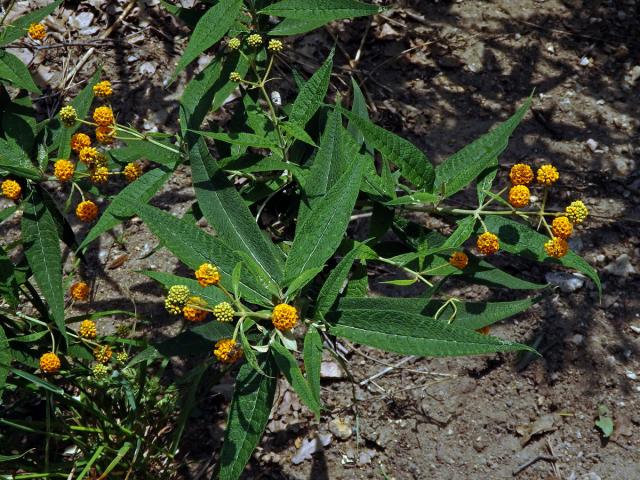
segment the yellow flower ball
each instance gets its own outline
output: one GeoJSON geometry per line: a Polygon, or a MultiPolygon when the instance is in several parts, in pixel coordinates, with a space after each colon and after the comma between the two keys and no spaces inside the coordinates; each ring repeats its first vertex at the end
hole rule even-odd
{"type": "Polygon", "coordinates": [[[268,45],[268,50],[272,53],[277,53],[282,51],[284,47],[282,41],[275,39],[270,39],[268,45]]]}
{"type": "Polygon", "coordinates": [[[90,292],[90,288],[88,284],[84,281],[80,281],[72,284],[69,291],[71,298],[76,301],[85,301],[88,299],[90,292]]]}
{"type": "Polygon", "coordinates": [[[22,190],[20,184],[14,180],[8,179],[3,181],[0,187],[3,195],[7,198],[11,200],[16,201],[21,197],[22,190]]]}
{"type": "Polygon", "coordinates": [[[263,41],[262,37],[258,34],[252,34],[247,38],[247,42],[250,47],[254,47],[254,48],[259,46],[262,45],[263,41]]]}
{"type": "Polygon", "coordinates": [[[500,246],[498,237],[494,234],[490,232],[485,232],[477,238],[477,247],[480,252],[485,255],[490,255],[494,254],[499,251],[500,246]]]}
{"type": "Polygon", "coordinates": [[[196,307],[199,306],[206,307],[207,303],[200,297],[196,296],[192,296],[187,300],[187,304],[183,308],[183,315],[185,320],[193,322],[200,322],[204,320],[209,312],[196,307]]]}
{"type": "Polygon", "coordinates": [[[227,45],[231,50],[235,50],[239,49],[241,45],[241,41],[239,38],[235,37],[229,40],[227,45]]]}
{"type": "Polygon", "coordinates": [[[450,265],[462,270],[467,266],[469,261],[468,257],[465,253],[460,251],[455,251],[450,257],[449,261],[450,265]]]}
{"type": "Polygon", "coordinates": [[[521,208],[525,207],[529,205],[530,199],[530,192],[528,187],[524,185],[515,185],[509,190],[508,199],[509,203],[515,208],[521,208]]]}
{"type": "Polygon", "coordinates": [[[75,212],[77,217],[83,222],[88,223],[92,222],[97,217],[98,213],[98,206],[92,201],[88,200],[80,203],[78,205],[75,212]]]}
{"type": "Polygon", "coordinates": [[[54,176],[61,182],[65,182],[71,180],[75,172],[75,165],[68,160],[64,159],[58,159],[54,164],[54,176]]]}
{"type": "Polygon", "coordinates": [[[108,80],[106,80],[99,82],[93,86],[93,92],[96,97],[103,98],[109,97],[113,93],[112,89],[111,84],[108,80]]]}
{"type": "Polygon", "coordinates": [[[29,37],[33,40],[41,41],[45,38],[47,29],[45,25],[37,23],[32,23],[28,28],[27,32],[29,37]]]}
{"type": "Polygon", "coordinates": [[[96,323],[88,319],[81,322],[78,332],[82,338],[91,339],[95,339],[97,335],[97,330],[96,323]]]}
{"type": "Polygon", "coordinates": [[[540,185],[549,186],[553,185],[559,178],[559,174],[555,166],[549,164],[545,164],[540,167],[537,172],[537,181],[540,185]]]}
{"type": "Polygon", "coordinates": [[[60,359],[54,352],[49,352],[44,354],[40,357],[39,362],[40,369],[43,373],[48,374],[54,374],[58,372],[61,367],[61,363],[60,359]]]}
{"type": "Polygon", "coordinates": [[[275,306],[272,312],[272,316],[271,316],[273,325],[280,331],[287,331],[292,329],[297,324],[299,317],[297,310],[294,306],[282,303],[275,306]]]}
{"type": "Polygon", "coordinates": [[[113,112],[111,108],[107,106],[101,106],[96,108],[93,114],[93,119],[95,123],[99,126],[104,126],[102,127],[110,126],[114,124],[114,117],[113,112]]]}
{"type": "Polygon", "coordinates": [[[90,170],[90,181],[95,184],[103,184],[107,182],[109,177],[109,171],[107,167],[102,166],[98,166],[90,170]]]}
{"type": "Polygon", "coordinates": [[[74,126],[77,121],[77,113],[74,107],[70,105],[66,105],[60,110],[59,114],[61,121],[65,127],[70,127],[74,126]]]}
{"type": "Polygon", "coordinates": [[[108,344],[103,346],[98,346],[94,348],[93,353],[94,357],[97,362],[105,364],[109,362],[112,356],[112,349],[108,344]]]}
{"type": "Polygon", "coordinates": [[[233,82],[237,83],[241,81],[242,79],[242,78],[239,72],[234,71],[230,73],[229,78],[230,81],[233,82]]]}
{"type": "Polygon", "coordinates": [[[79,153],[83,148],[91,146],[91,140],[89,136],[83,133],[75,133],[72,137],[70,142],[71,148],[74,152],[79,153]]]}
{"type": "Polygon", "coordinates": [[[568,239],[572,234],[573,230],[573,226],[570,220],[565,216],[561,216],[555,218],[552,223],[551,229],[554,236],[563,239],[568,239]]]}
{"type": "Polygon", "coordinates": [[[93,147],[88,146],[82,148],[79,153],[79,157],[80,161],[88,165],[94,164],[99,160],[100,154],[97,149],[93,147]]]}
{"type": "Polygon", "coordinates": [[[132,162],[126,165],[123,170],[123,174],[128,182],[133,182],[142,175],[142,168],[138,163],[132,162]]]}
{"type": "Polygon", "coordinates": [[[175,285],[170,287],[167,296],[165,300],[165,307],[168,312],[175,315],[181,314],[184,307],[191,295],[190,291],[188,287],[184,285],[175,285]]]}
{"type": "Polygon", "coordinates": [[[227,302],[222,302],[218,304],[213,308],[213,313],[217,321],[222,322],[231,322],[234,317],[234,310],[232,306],[227,302]]]}
{"type": "Polygon", "coordinates": [[[101,363],[97,363],[99,364],[94,365],[92,369],[92,372],[94,376],[98,379],[104,379],[108,375],[110,370],[108,366],[101,363]]]}
{"type": "Polygon", "coordinates": [[[96,140],[100,143],[104,145],[110,145],[113,143],[115,135],[115,129],[111,126],[98,126],[95,131],[96,140]]]}
{"type": "Polygon", "coordinates": [[[530,166],[525,164],[514,164],[511,169],[509,175],[512,185],[528,185],[532,182],[534,177],[533,172],[530,166]]]}
{"type": "Polygon", "coordinates": [[[583,222],[587,217],[589,213],[588,209],[582,201],[578,200],[571,203],[565,210],[566,215],[571,222],[575,224],[579,224],[583,222]]]}
{"type": "Polygon", "coordinates": [[[201,286],[206,287],[212,285],[218,285],[220,278],[220,274],[217,268],[213,265],[209,263],[201,264],[195,272],[195,276],[201,286]]]}
{"type": "Polygon", "coordinates": [[[234,363],[240,359],[243,355],[242,349],[238,343],[232,339],[222,339],[216,342],[213,352],[214,355],[220,362],[230,364],[234,363]]]}
{"type": "Polygon", "coordinates": [[[548,241],[544,244],[544,248],[547,254],[551,257],[556,258],[560,258],[566,255],[569,249],[567,241],[561,238],[554,237],[548,241]]]}

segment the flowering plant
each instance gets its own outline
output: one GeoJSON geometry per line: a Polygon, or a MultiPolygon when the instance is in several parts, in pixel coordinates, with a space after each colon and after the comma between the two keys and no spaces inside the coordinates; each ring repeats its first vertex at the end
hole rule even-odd
{"type": "MultiPolygon", "coordinates": [[[[180,101],[180,131],[148,134],[117,122],[117,109],[108,103],[114,91],[98,72],[78,95],[25,139],[5,131],[0,143],[13,154],[10,159],[0,158],[3,194],[17,204],[1,213],[3,220],[22,209],[22,242],[28,264],[22,271],[5,255],[8,274],[2,278],[2,294],[13,308],[2,308],[3,323],[23,318],[16,309],[32,276],[43,295],[38,309],[54,341],[37,363],[23,362],[50,377],[37,380],[47,385],[73,353],[74,338],[92,351],[95,376],[105,378],[113,361],[111,345],[95,344],[96,324],[87,318],[72,332],[65,317],[60,238],[79,256],[90,243],[123,220],[137,215],[169,250],[194,273],[190,278],[152,270],[143,273],[164,286],[166,314],[183,318],[187,329],[164,343],[136,344],[141,350],[123,365],[132,369],[175,355],[193,356],[201,362],[189,388],[193,393],[209,367],[238,373],[216,475],[223,479],[239,478],[268,421],[279,375],[285,378],[318,420],[321,416],[320,366],[324,348],[341,361],[337,338],[406,355],[448,356],[534,350],[529,346],[487,335],[486,328],[533,305],[539,297],[532,296],[504,302],[468,302],[440,293],[449,282],[460,281],[525,292],[548,287],[513,275],[490,262],[492,255],[516,255],[551,267],[562,266],[582,271],[600,288],[597,272],[569,248],[568,239],[586,218],[589,210],[578,198],[563,209],[548,208],[560,174],[549,161],[511,165],[508,179],[502,177],[498,159],[531,104],[530,98],[507,120],[435,167],[418,147],[369,120],[365,98],[355,81],[349,90],[328,96],[334,51],[309,79],[298,78],[297,93],[284,103],[273,72],[286,53],[283,36],[305,33],[334,20],[378,13],[378,7],[351,0],[251,2],[221,0],[203,11],[186,9],[164,2],[166,9],[193,26],[191,37],[173,75],[174,80],[206,50],[215,49],[213,60],[187,84],[180,101]],[[148,203],[181,161],[189,165],[195,199],[194,214],[180,219],[148,203]],[[53,188],[65,189],[77,198],[74,215],[93,226],[81,242],[76,242],[63,211],[47,193],[53,188]],[[368,267],[382,267],[397,277],[385,282],[399,287],[398,297],[372,296],[368,267]],[[234,91],[239,97],[227,106],[235,115],[228,128],[204,124],[208,114],[219,109],[234,91]],[[102,207],[97,206],[98,187],[116,175],[126,186],[102,207]],[[429,229],[420,220],[426,217],[440,218],[452,228],[429,229]],[[369,218],[367,234],[356,233],[349,225],[362,218],[369,218]],[[418,297],[402,297],[402,287],[421,284],[418,297]],[[157,166],[144,173],[136,161],[145,156],[157,166]],[[474,197],[474,206],[461,208],[454,195],[469,203],[474,197]],[[209,233],[195,223],[200,217],[213,230],[209,233]],[[97,146],[80,128],[91,128],[97,146]],[[49,175],[49,154],[58,155],[49,175]]],[[[15,377],[35,379],[9,365],[21,359],[8,342],[1,343],[0,386],[15,377]]],[[[86,298],[87,290],[79,283],[70,291],[73,299],[86,298]]],[[[42,29],[28,28],[32,40],[43,41],[42,29]]]]}

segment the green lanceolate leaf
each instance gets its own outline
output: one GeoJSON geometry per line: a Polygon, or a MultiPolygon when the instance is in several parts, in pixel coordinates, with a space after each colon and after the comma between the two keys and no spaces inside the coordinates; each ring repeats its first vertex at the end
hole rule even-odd
{"type": "MultiPolygon", "coordinates": [[[[187,137],[187,130],[194,130],[199,129],[207,113],[217,110],[238,85],[229,80],[230,73],[236,71],[243,77],[249,68],[245,57],[236,53],[224,57],[224,61],[216,57],[204,70],[196,75],[186,86],[180,101],[180,124],[183,136],[187,137]]],[[[187,143],[191,146],[192,142],[189,138],[187,143]]]]}
{"type": "Polygon", "coordinates": [[[297,362],[290,351],[278,341],[274,341],[271,345],[271,350],[276,363],[279,369],[300,398],[315,414],[317,419],[319,419],[321,406],[316,395],[312,392],[309,384],[302,374],[297,362]]]}
{"type": "Polygon", "coordinates": [[[490,215],[485,217],[485,224],[490,231],[497,235],[500,241],[501,248],[510,253],[517,254],[542,262],[558,263],[566,267],[572,268],[581,272],[588,276],[594,283],[597,287],[599,292],[601,292],[601,283],[598,275],[594,268],[590,265],[582,258],[570,250],[565,256],[559,259],[554,259],[548,256],[544,249],[544,245],[550,238],[537,232],[531,227],[498,215],[490,215]]]}
{"type": "Polygon", "coordinates": [[[410,355],[427,356],[451,356],[472,355],[521,350],[532,350],[528,346],[477,333],[471,330],[457,327],[435,319],[400,311],[360,309],[334,312],[331,317],[332,324],[330,328],[331,333],[355,342],[367,345],[387,351],[410,355]]]}
{"type": "Polygon", "coordinates": [[[28,201],[23,202],[24,212],[22,220],[22,237],[26,258],[38,285],[49,305],[51,315],[65,340],[66,338],[66,331],[64,319],[64,293],[62,283],[62,260],[56,224],[52,214],[47,208],[41,197],[36,191],[32,190],[28,201]]]}
{"type": "Polygon", "coordinates": [[[366,143],[380,152],[385,159],[397,165],[401,170],[402,175],[417,187],[425,189],[428,193],[432,191],[435,174],[433,166],[424,153],[408,141],[394,134],[351,112],[341,109],[342,114],[346,116],[349,120],[363,135],[366,143]]]}
{"type": "Polygon", "coordinates": [[[369,248],[360,243],[343,257],[336,267],[331,272],[321,289],[317,297],[315,313],[315,318],[319,318],[329,311],[345,286],[350,271],[354,261],[361,254],[362,250],[369,248]]]}
{"type": "Polygon", "coordinates": [[[287,18],[282,21],[271,30],[269,31],[269,35],[274,36],[285,36],[296,35],[309,32],[323,26],[327,23],[325,20],[303,19],[299,19],[287,18]]]}
{"type": "Polygon", "coordinates": [[[292,138],[300,141],[314,147],[318,147],[317,146],[311,137],[304,129],[304,128],[297,124],[292,122],[285,121],[281,123],[281,126],[286,133],[292,138]]]}
{"type": "Polygon", "coordinates": [[[254,450],[261,438],[269,418],[277,383],[275,365],[269,354],[263,354],[258,357],[261,368],[267,375],[262,375],[247,364],[242,365],[238,373],[234,394],[230,408],[224,440],[220,456],[220,468],[218,478],[222,480],[237,480],[241,475],[254,450]]]}
{"type": "Polygon", "coordinates": [[[142,159],[146,159],[158,164],[162,165],[170,169],[174,169],[176,164],[180,162],[181,156],[179,152],[172,150],[177,149],[175,145],[164,141],[160,142],[167,146],[165,147],[160,146],[146,141],[134,140],[130,140],[125,147],[109,150],[109,155],[116,161],[122,164],[133,162],[142,159]]]}
{"type": "MultiPolygon", "coordinates": [[[[352,114],[369,121],[369,118],[366,100],[356,80],[352,77],[351,81],[352,85],[352,103],[351,110],[352,114]]],[[[348,131],[355,139],[358,145],[362,145],[364,138],[362,134],[356,126],[349,122],[347,129],[348,131]]]]}
{"type": "Polygon", "coordinates": [[[4,330],[0,324],[0,400],[1,400],[6,381],[8,375],[9,369],[12,359],[12,355],[10,347],[4,330]]]}
{"type": "Polygon", "coordinates": [[[17,307],[19,299],[19,288],[15,276],[15,267],[12,261],[0,244],[0,299],[3,299],[10,304],[13,308],[17,307]]]}
{"type": "Polygon", "coordinates": [[[137,214],[137,206],[140,202],[147,203],[172,174],[161,169],[153,169],[142,176],[127,186],[116,195],[102,214],[97,222],[89,232],[77,250],[82,250],[101,235],[105,232],[111,229],[120,223],[124,217],[129,217],[137,214]]]}
{"type": "Polygon", "coordinates": [[[306,181],[304,190],[298,213],[298,223],[302,223],[317,204],[346,169],[348,162],[352,160],[344,155],[341,146],[341,117],[338,112],[334,111],[329,113],[325,129],[322,135],[318,152],[315,157],[306,181]]]}
{"type": "Polygon", "coordinates": [[[275,150],[279,148],[276,137],[272,134],[265,138],[265,137],[249,133],[239,132],[227,133],[223,133],[204,131],[195,131],[194,133],[222,142],[246,147],[265,148],[275,150]]]}
{"type": "MultiPolygon", "coordinates": [[[[493,324],[499,321],[510,317],[526,310],[539,301],[542,297],[531,297],[519,300],[503,302],[469,302],[459,301],[455,302],[457,312],[453,318],[454,309],[450,305],[443,308],[439,315],[438,320],[447,320],[453,317],[452,323],[454,326],[474,330],[493,324]]],[[[338,303],[337,310],[386,310],[416,314],[432,318],[444,304],[444,300],[432,300],[431,298],[419,297],[414,298],[386,297],[351,298],[346,296],[338,303]]]]}
{"type": "Polygon", "coordinates": [[[511,117],[492,131],[476,140],[451,156],[436,168],[436,177],[434,185],[434,191],[443,191],[445,197],[452,195],[465,187],[485,169],[497,163],[497,158],[507,147],[509,138],[528,110],[531,102],[530,97],[521,108],[511,117]]]}
{"type": "Polygon", "coordinates": [[[320,383],[321,365],[323,348],[323,344],[321,336],[316,327],[310,325],[304,338],[304,347],[303,354],[306,376],[309,387],[318,405],[321,405],[320,394],[320,383]]]}
{"type": "Polygon", "coordinates": [[[317,204],[312,212],[302,224],[298,225],[295,235],[294,242],[286,262],[285,271],[287,278],[291,278],[307,270],[322,267],[335,251],[339,245],[347,228],[352,211],[359,192],[360,183],[362,178],[363,166],[361,162],[355,161],[317,204]]]}
{"type": "Polygon", "coordinates": [[[41,8],[21,16],[11,24],[4,28],[0,36],[0,46],[4,46],[22,37],[26,36],[29,25],[33,23],[38,23],[53,12],[60,4],[63,0],[57,0],[41,8]]]}
{"type": "Polygon", "coordinates": [[[239,193],[229,181],[209,152],[203,139],[199,139],[196,145],[190,150],[189,157],[192,169],[192,176],[194,188],[200,209],[209,223],[216,231],[219,238],[232,249],[245,252],[263,270],[265,275],[274,283],[279,285],[283,277],[282,265],[283,261],[283,254],[261,231],[239,193]]]}
{"type": "Polygon", "coordinates": [[[322,271],[323,267],[311,268],[313,269],[306,270],[299,275],[297,275],[291,279],[285,279],[285,285],[287,285],[287,289],[285,295],[286,298],[291,298],[295,296],[322,271]]]}
{"type": "Polygon", "coordinates": [[[13,139],[7,140],[0,138],[0,170],[5,170],[12,174],[34,180],[38,180],[41,178],[41,174],[33,165],[26,154],[13,139]]]}
{"type": "MultiPolygon", "coordinates": [[[[222,241],[208,234],[199,228],[193,223],[179,219],[172,215],[149,205],[139,204],[137,208],[137,213],[149,228],[170,251],[181,261],[193,270],[197,269],[202,263],[210,262],[215,264],[221,272],[223,285],[230,287],[229,281],[235,266],[241,259],[222,241]]],[[[244,296],[249,302],[267,305],[271,304],[270,293],[251,278],[247,277],[240,282],[240,288],[244,296]]]]}
{"type": "Polygon", "coordinates": [[[352,0],[281,0],[261,10],[259,13],[274,16],[293,19],[304,20],[322,21],[327,22],[341,19],[373,15],[382,12],[384,9],[375,5],[368,4],[352,0]]]}
{"type": "Polygon", "coordinates": [[[482,203],[486,197],[486,191],[490,191],[494,180],[497,174],[498,170],[498,161],[497,157],[495,163],[491,166],[482,171],[478,177],[477,182],[477,186],[476,188],[477,192],[478,204],[482,203]]]}
{"type": "Polygon", "coordinates": [[[304,127],[320,107],[326,95],[329,83],[333,62],[334,49],[332,50],[324,63],[301,88],[299,93],[292,106],[289,118],[290,121],[304,127]]]}
{"type": "Polygon", "coordinates": [[[188,44],[183,55],[180,59],[171,80],[174,80],[181,71],[193,61],[202,53],[221,39],[235,22],[242,8],[242,0],[222,0],[212,7],[201,17],[193,31],[188,44]]]}
{"type": "Polygon", "coordinates": [[[468,216],[457,221],[457,226],[453,233],[446,239],[442,246],[438,247],[438,249],[449,248],[456,248],[463,244],[472,234],[476,220],[474,216],[468,216]]]}
{"type": "Polygon", "coordinates": [[[36,93],[41,93],[39,89],[34,82],[29,71],[19,58],[12,54],[4,50],[0,50],[0,78],[5,80],[18,87],[36,93]]]}

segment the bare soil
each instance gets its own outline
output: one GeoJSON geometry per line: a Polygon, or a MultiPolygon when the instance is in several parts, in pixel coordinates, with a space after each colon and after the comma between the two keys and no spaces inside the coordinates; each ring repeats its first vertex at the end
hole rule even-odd
{"type": "MultiPolygon", "coordinates": [[[[437,2],[399,0],[385,15],[335,24],[290,42],[277,68],[284,79],[270,85],[290,101],[290,65],[299,64],[304,76],[316,69],[337,40],[336,65],[331,94],[348,92],[351,75],[362,84],[374,120],[419,145],[436,164],[506,118],[532,94],[534,105],[501,158],[502,163],[551,161],[563,174],[553,202],[557,207],[582,197],[593,214],[571,243],[598,270],[604,283],[602,299],[588,280],[576,292],[549,292],[536,307],[493,328],[492,334],[536,346],[542,357],[518,357],[508,354],[477,358],[412,360],[353,345],[343,345],[354,383],[347,378],[323,381],[322,394],[327,410],[318,424],[282,383],[268,432],[244,479],[461,479],[492,478],[640,479],[640,349],[639,252],[640,191],[638,127],[640,120],[640,5],[639,1],[517,0],[437,2]],[[310,459],[294,465],[291,460],[304,442],[325,434],[336,418],[354,427],[346,441],[335,437],[310,459]],[[606,441],[595,427],[599,405],[607,406],[615,419],[614,435],[606,441]],[[401,360],[406,362],[363,386],[363,381],[401,360]],[[525,444],[527,428],[535,433],[525,444]]],[[[117,88],[114,104],[120,119],[148,129],[176,129],[177,101],[185,79],[167,88],[165,84],[186,42],[185,29],[152,2],[140,2],[110,37],[117,41],[99,46],[77,79],[86,79],[100,63],[117,88]]],[[[102,237],[88,252],[89,267],[81,266],[81,276],[95,280],[91,309],[134,308],[147,319],[145,333],[154,338],[170,337],[180,327],[162,311],[162,290],[136,271],[148,269],[186,273],[166,250],[154,250],[158,242],[136,218],[102,237]]],[[[227,383],[203,393],[181,453],[180,478],[191,479],[213,467],[220,442],[231,379],[227,383]]],[[[91,43],[97,34],[84,35],[66,25],[69,16],[90,11],[101,30],[113,22],[123,7],[119,1],[72,4],[50,24],[63,34],[91,43]]],[[[180,168],[152,202],[175,213],[184,213],[194,200],[187,168],[180,168]]],[[[90,46],[79,46],[68,50],[39,52],[34,60],[39,73],[44,65],[53,76],[42,83],[54,84],[66,62],[79,58],[90,46]]],[[[500,256],[499,262],[514,273],[542,283],[549,269],[500,256]]],[[[471,299],[516,299],[523,295],[455,285],[448,293],[471,299]]],[[[372,290],[380,291],[378,272],[370,272],[372,290]]],[[[232,102],[216,117],[223,122],[234,106],[232,102]]],[[[507,166],[497,180],[505,183],[507,166]]],[[[185,366],[176,362],[177,373],[185,366]]]]}

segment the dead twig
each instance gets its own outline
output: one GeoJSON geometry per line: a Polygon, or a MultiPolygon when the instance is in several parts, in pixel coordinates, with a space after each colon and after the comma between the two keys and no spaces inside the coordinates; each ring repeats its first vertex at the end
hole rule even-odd
{"type": "Polygon", "coordinates": [[[556,457],[549,455],[539,455],[534,457],[528,461],[516,468],[513,473],[513,476],[517,476],[519,474],[527,468],[537,462],[541,460],[552,462],[558,461],[556,457]]]}

